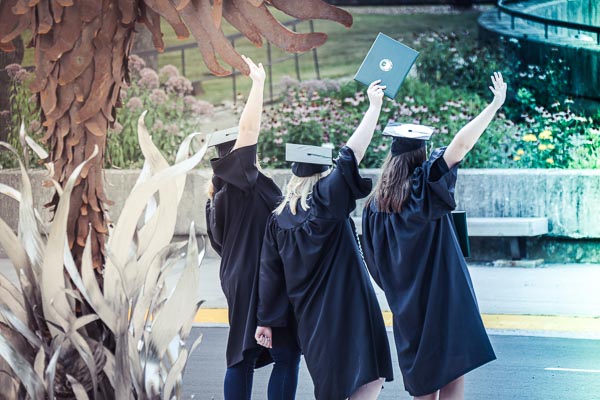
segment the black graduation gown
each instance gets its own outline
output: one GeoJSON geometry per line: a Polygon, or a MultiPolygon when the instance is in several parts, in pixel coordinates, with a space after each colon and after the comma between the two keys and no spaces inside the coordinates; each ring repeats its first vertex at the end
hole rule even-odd
{"type": "Polygon", "coordinates": [[[272,215],[267,227],[261,258],[258,319],[261,326],[284,326],[288,300],[292,304],[298,327],[298,335],[308,368],[315,386],[315,399],[333,400],[346,399],[360,386],[382,377],[392,381],[393,375],[388,341],[382,314],[366,269],[349,214],[356,207],[355,200],[366,196],[372,187],[371,180],[360,178],[355,157],[351,149],[344,146],[333,171],[314,186],[312,196],[308,199],[309,209],[304,211],[298,203],[297,215],[292,215],[288,205],[281,215],[272,215]]]}
{"type": "MultiPolygon", "coordinates": [[[[256,316],[258,297],[257,291],[260,254],[266,223],[273,210],[281,199],[281,191],[274,182],[259,171],[256,164],[257,145],[253,145],[234,150],[224,157],[211,160],[211,164],[214,174],[212,181],[215,188],[213,199],[208,201],[206,207],[206,215],[208,236],[213,247],[221,257],[220,274],[221,285],[227,300],[230,328],[226,352],[227,366],[230,367],[242,361],[244,351],[259,347],[254,337],[256,326],[256,316]]],[[[296,335],[292,324],[277,334],[279,341],[273,345],[285,345],[289,343],[296,343],[296,335]]],[[[257,363],[258,368],[271,362],[271,357],[265,348],[257,363]]]]}
{"type": "Polygon", "coordinates": [[[454,193],[458,166],[449,169],[442,156],[445,148],[434,150],[429,160],[414,171],[410,198],[400,213],[379,212],[373,202],[367,205],[363,213],[363,248],[369,269],[376,282],[384,290],[392,312],[394,333],[399,362],[406,390],[413,396],[420,396],[435,392],[455,379],[496,358],[484,327],[479,311],[470,276],[453,227],[450,213],[455,207],[454,193]]]}

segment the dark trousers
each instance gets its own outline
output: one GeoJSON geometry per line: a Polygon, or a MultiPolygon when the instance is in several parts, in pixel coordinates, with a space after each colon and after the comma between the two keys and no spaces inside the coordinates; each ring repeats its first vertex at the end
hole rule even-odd
{"type": "MultiPolygon", "coordinates": [[[[268,386],[268,400],[294,400],[297,388],[300,356],[300,348],[293,346],[279,346],[269,350],[274,363],[268,386]]],[[[250,400],[251,398],[254,371],[256,362],[262,350],[259,348],[244,352],[244,360],[231,367],[227,368],[224,384],[224,394],[225,400],[250,400]]]]}

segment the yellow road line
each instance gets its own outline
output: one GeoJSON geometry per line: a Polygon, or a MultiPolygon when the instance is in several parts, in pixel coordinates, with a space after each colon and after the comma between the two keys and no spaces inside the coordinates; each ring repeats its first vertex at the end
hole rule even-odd
{"type": "MultiPolygon", "coordinates": [[[[489,329],[508,330],[554,331],[559,332],[572,332],[600,335],[600,318],[576,317],[552,316],[522,315],[488,314],[482,314],[485,327],[489,329]]],[[[194,320],[195,323],[203,323],[228,324],[228,314],[227,309],[200,309],[194,320]]],[[[392,326],[392,313],[384,310],[383,315],[386,326],[392,326]]]]}
{"type": "Polygon", "coordinates": [[[595,334],[600,334],[600,318],[577,317],[555,316],[519,315],[511,315],[486,314],[482,315],[485,326],[489,329],[514,330],[533,330],[563,332],[571,332],[595,334]]]}

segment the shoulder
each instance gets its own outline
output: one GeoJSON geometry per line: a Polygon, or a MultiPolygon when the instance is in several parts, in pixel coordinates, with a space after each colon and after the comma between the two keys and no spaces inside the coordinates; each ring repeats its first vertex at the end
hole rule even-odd
{"type": "Polygon", "coordinates": [[[288,205],[287,204],[283,211],[279,214],[273,214],[274,220],[280,230],[292,230],[296,229],[300,227],[311,218],[312,214],[311,211],[312,207],[308,210],[301,209],[303,208],[299,206],[296,214],[292,214],[288,205]]]}

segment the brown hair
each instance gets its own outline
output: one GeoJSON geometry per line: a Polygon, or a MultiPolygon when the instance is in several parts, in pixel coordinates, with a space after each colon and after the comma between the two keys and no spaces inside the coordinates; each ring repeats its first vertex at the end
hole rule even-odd
{"type": "Polygon", "coordinates": [[[412,184],[411,179],[414,170],[421,165],[426,159],[426,148],[422,148],[398,155],[393,155],[390,151],[384,163],[381,176],[375,188],[368,201],[369,205],[373,200],[378,210],[390,213],[395,212],[400,212],[405,202],[409,199],[412,184]]]}

